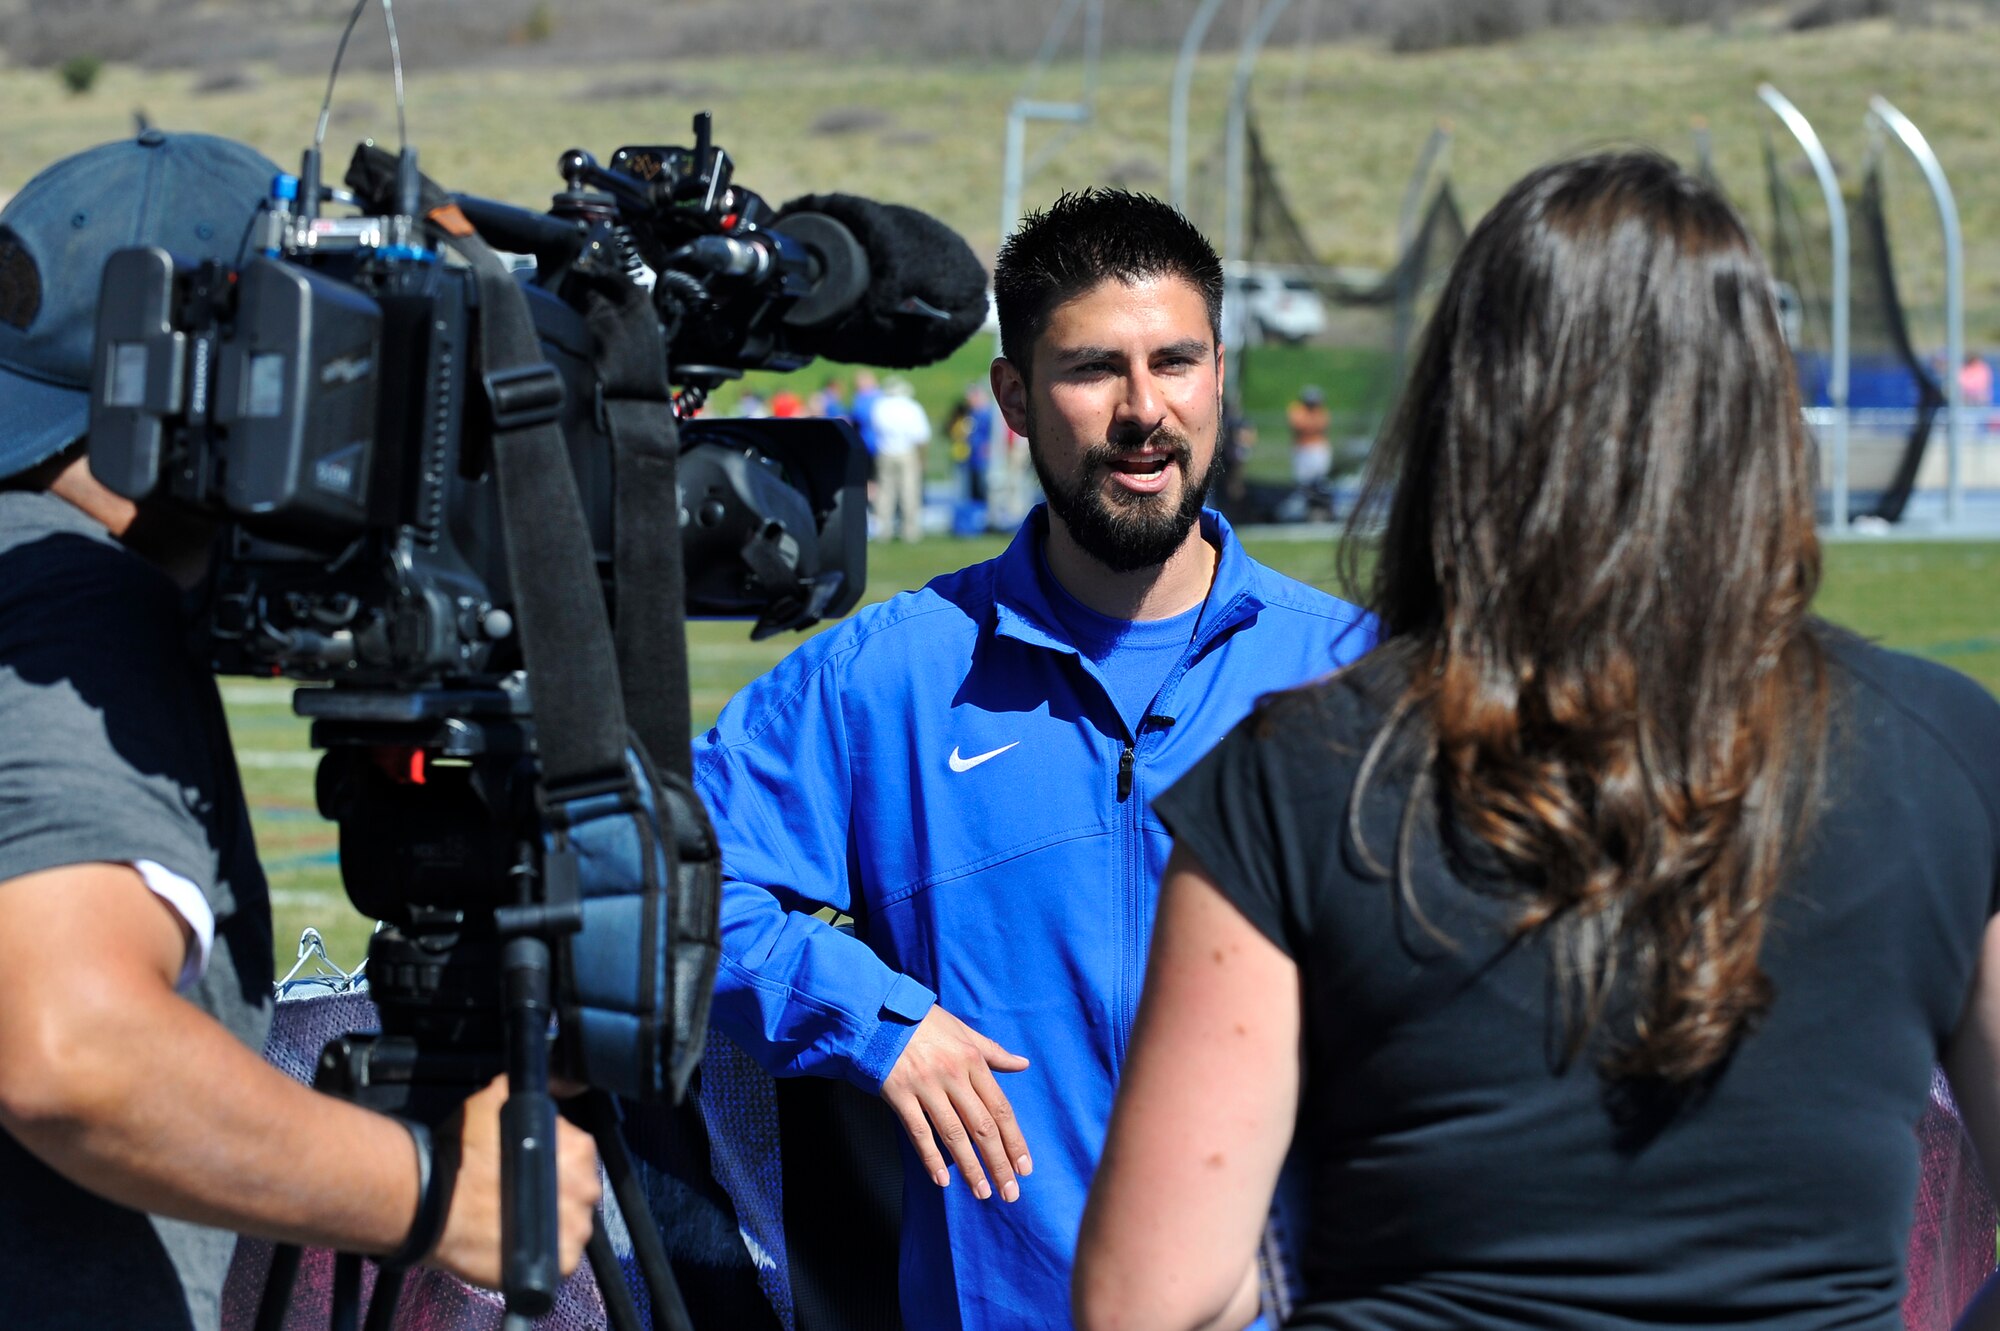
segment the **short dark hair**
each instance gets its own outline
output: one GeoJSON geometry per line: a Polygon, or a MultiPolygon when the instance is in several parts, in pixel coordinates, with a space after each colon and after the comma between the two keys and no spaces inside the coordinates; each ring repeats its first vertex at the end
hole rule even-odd
{"type": "Polygon", "coordinates": [[[1212,334],[1219,339],[1224,282],[1221,261],[1205,237],[1177,209],[1151,196],[1099,186],[1065,193],[1044,211],[1030,211],[1000,248],[995,267],[994,287],[1003,355],[1026,377],[1033,343],[1045,329],[1053,308],[1111,278],[1128,282],[1171,275],[1185,280],[1202,295],[1212,334]]]}

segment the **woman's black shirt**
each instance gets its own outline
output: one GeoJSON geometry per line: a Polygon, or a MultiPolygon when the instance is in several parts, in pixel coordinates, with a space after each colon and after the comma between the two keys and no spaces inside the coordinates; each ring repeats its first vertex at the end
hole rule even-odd
{"type": "MultiPolygon", "coordinates": [[[[1295,1140],[1311,1167],[1306,1304],[1289,1325],[1331,1328],[1615,1327],[1672,1324],[1896,1328],[1919,1164],[1915,1126],[1926,1105],[1932,1067],[1965,1009],[1983,931],[2000,895],[2000,704],[1972,681],[1935,664],[1841,638],[1831,644],[1837,696],[1827,798],[1806,852],[1777,902],[1760,958],[1777,994],[1771,1010],[1698,1100],[1673,1106],[1608,1092],[1590,1056],[1564,1067],[1562,1010],[1542,946],[1515,930],[1518,891],[1441,849],[1434,819],[1419,819],[1410,856],[1416,915],[1394,881],[1370,870],[1345,818],[1361,758],[1384,719],[1388,681],[1367,661],[1331,681],[1270,699],[1156,804],[1160,816],[1249,920],[1300,964],[1307,1073],[1295,1140]]],[[[1361,843],[1386,862],[1412,777],[1392,763],[1372,777],[1359,814],[1361,843]]]]}

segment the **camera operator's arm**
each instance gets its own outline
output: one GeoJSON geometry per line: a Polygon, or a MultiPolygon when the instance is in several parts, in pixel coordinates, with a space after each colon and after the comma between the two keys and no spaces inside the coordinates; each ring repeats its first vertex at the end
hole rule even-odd
{"type": "MultiPolygon", "coordinates": [[[[307,1089],[266,1064],[215,1020],[174,992],[190,940],[186,924],[127,865],[92,863],[45,870],[0,882],[0,1126],[43,1162],[78,1185],[135,1209],[277,1239],[380,1255],[402,1244],[418,1208],[418,1173],[412,1137],[398,1122],[307,1089]]],[[[462,1157],[443,1235],[429,1261],[469,1280],[497,1286],[500,1271],[498,1111],[506,1090],[499,1081],[467,1101],[461,1135],[462,1157]]],[[[599,1187],[593,1147],[585,1134],[560,1124],[561,1264],[571,1271],[589,1232],[599,1187]]]]}
{"type": "Polygon", "coordinates": [[[948,1182],[940,1138],[977,1195],[991,1195],[986,1176],[1011,1201],[1029,1152],[993,1072],[1023,1070],[1028,1065],[938,1007],[932,990],[890,966],[867,945],[810,913],[823,907],[865,916],[853,870],[857,839],[909,837],[907,805],[893,798],[866,800],[856,789],[847,705],[859,692],[843,674],[856,653],[858,630],[843,628],[808,643],[737,696],[696,748],[695,781],[719,831],[725,875],[722,914],[723,953],[714,1006],[716,1023],[773,1074],[837,1076],[890,1102],[933,1179],[948,1182]],[[898,827],[868,825],[889,818],[905,820],[898,827]]]}

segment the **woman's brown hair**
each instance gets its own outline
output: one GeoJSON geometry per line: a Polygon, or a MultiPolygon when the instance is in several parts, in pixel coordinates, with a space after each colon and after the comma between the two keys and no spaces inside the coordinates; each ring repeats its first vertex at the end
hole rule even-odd
{"type": "MultiPolygon", "coordinates": [[[[1514,186],[1475,231],[1449,279],[1375,459],[1368,491],[1389,505],[1370,593],[1400,697],[1364,768],[1363,789],[1396,733],[1430,750],[1404,825],[1428,803],[1493,851],[1525,888],[1520,927],[1548,939],[1565,1001],[1571,1055],[1619,1011],[1601,1066],[1607,1077],[1689,1084],[1720,1064],[1773,998],[1758,956],[1768,917],[1817,798],[1826,748],[1828,693],[1824,655],[1807,612],[1819,580],[1812,461],[1766,267],[1737,215],[1717,192],[1656,155],[1621,152],[1545,166],[1514,186]]],[[[1396,871],[1411,902],[1406,835],[1396,871]]]]}

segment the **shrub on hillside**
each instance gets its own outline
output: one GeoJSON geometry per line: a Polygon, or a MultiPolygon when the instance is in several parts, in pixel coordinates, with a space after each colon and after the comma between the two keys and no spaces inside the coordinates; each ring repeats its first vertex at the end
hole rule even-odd
{"type": "Polygon", "coordinates": [[[508,32],[508,42],[513,45],[539,45],[548,43],[556,34],[556,18],[553,9],[546,3],[536,3],[524,18],[508,32]]]}
{"type": "Polygon", "coordinates": [[[1894,16],[1898,10],[1907,7],[1894,0],[1811,0],[1792,11],[1788,24],[1793,30],[1805,31],[1863,19],[1894,16]]]}
{"type": "Polygon", "coordinates": [[[89,92],[103,68],[103,61],[94,55],[80,54],[63,61],[57,72],[64,85],[72,95],[82,95],[89,92]]]}
{"type": "Polygon", "coordinates": [[[1157,163],[1150,157],[1136,156],[1124,158],[1114,163],[1105,170],[1105,178],[1111,184],[1121,188],[1143,190],[1155,185],[1163,178],[1163,173],[1157,163]]]}
{"type": "Polygon", "coordinates": [[[1686,24],[1711,21],[1726,24],[1738,6],[1735,0],[1652,0],[1653,18],[1671,24],[1686,24]]]}
{"type": "Polygon", "coordinates": [[[713,84],[665,75],[644,75],[632,78],[590,81],[571,94],[574,100],[587,101],[648,100],[673,99],[701,101],[719,96],[719,88],[713,84]]]}
{"type": "Polygon", "coordinates": [[[808,133],[821,136],[838,136],[871,131],[886,128],[892,123],[892,116],[878,108],[860,106],[834,107],[818,116],[808,126],[808,133]]]}
{"type": "Polygon", "coordinates": [[[1414,53],[1454,47],[1481,45],[1520,38],[1542,27],[1549,19],[1547,0],[1409,0],[1398,9],[1390,35],[1391,48],[1400,53],[1414,53]]]}
{"type": "Polygon", "coordinates": [[[213,70],[201,75],[192,86],[192,90],[198,97],[246,90],[257,86],[257,80],[242,68],[233,66],[213,70]]]}

